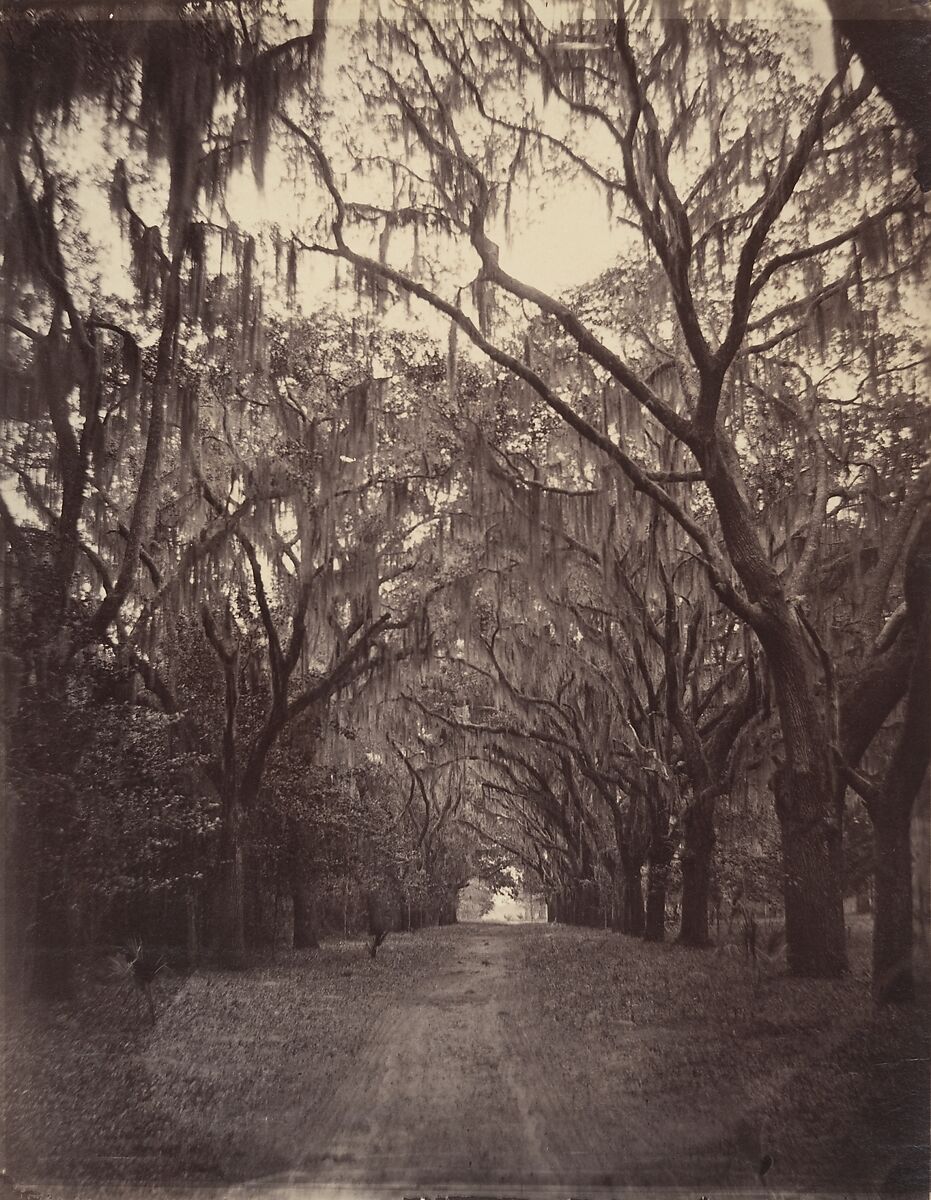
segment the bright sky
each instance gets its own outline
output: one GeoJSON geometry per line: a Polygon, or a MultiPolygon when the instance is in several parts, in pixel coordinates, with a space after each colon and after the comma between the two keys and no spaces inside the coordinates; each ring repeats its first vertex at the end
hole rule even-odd
{"type": "Polygon", "coordinates": [[[499,921],[523,921],[526,917],[526,903],[522,901],[517,901],[507,893],[495,892],[493,896],[492,908],[479,919],[492,922],[499,921]]]}
{"type": "MultiPolygon", "coordinates": [[[[616,225],[611,235],[603,195],[594,187],[582,182],[546,189],[542,196],[517,198],[509,239],[500,231],[506,267],[520,277],[544,289],[558,292],[581,284],[599,274],[622,247],[625,235],[616,225]]],[[[814,75],[829,78],[835,69],[833,35],[823,0],[795,0],[794,11],[789,3],[773,4],[773,0],[706,0],[707,11],[727,9],[734,17],[746,16],[766,24],[789,25],[796,36],[808,35],[814,75]]],[[[245,227],[254,222],[256,215],[281,222],[283,228],[303,207],[282,164],[268,168],[265,193],[258,194],[248,176],[230,191],[229,209],[245,227]]],[[[325,88],[338,87],[351,63],[347,34],[358,22],[359,0],[335,0],[336,13],[327,47],[325,88]]],[[[536,0],[534,7],[540,17],[554,19],[563,12],[578,13],[578,0],[536,0]]],[[[316,284],[306,279],[306,292],[329,291],[333,264],[321,263],[316,284]]],[[[311,0],[291,0],[289,10],[300,20],[308,19],[312,10],[311,0]]],[[[657,0],[657,10],[670,17],[678,7],[669,0],[657,0]]],[[[320,200],[312,188],[310,212],[314,212],[320,200]]],[[[359,179],[352,179],[350,193],[359,197],[359,179]]],[[[500,10],[501,0],[487,0],[490,10],[500,10]]],[[[593,16],[604,4],[589,4],[593,16]]]]}
{"type": "MultiPolygon", "coordinates": [[[[607,219],[604,195],[591,184],[560,182],[560,186],[515,196],[511,228],[507,237],[503,229],[495,232],[502,245],[504,265],[517,276],[548,291],[559,292],[593,279],[618,255],[628,234],[607,219]]],[[[285,232],[318,213],[322,196],[311,181],[303,198],[301,182],[292,178],[284,156],[273,151],[266,171],[267,187],[258,192],[248,168],[230,186],[226,202],[230,217],[243,228],[253,228],[261,222],[277,222],[285,232]]],[[[82,188],[81,204],[88,211],[88,225],[101,246],[98,261],[105,290],[130,295],[125,279],[121,279],[126,251],[106,210],[106,182],[100,175],[82,188]]],[[[796,0],[797,17],[790,25],[797,36],[803,28],[810,38],[814,74],[827,78],[833,71],[833,37],[822,0],[796,0]]],[[[330,90],[344,80],[349,58],[348,33],[358,19],[360,0],[333,0],[332,28],[327,48],[325,87],[330,90]]],[[[309,308],[318,303],[332,303],[333,263],[322,258],[311,264],[305,254],[302,264],[301,291],[309,308]]],[[[69,168],[94,167],[101,173],[100,148],[103,130],[89,119],[81,136],[71,138],[63,159],[69,168]]],[[[785,24],[787,5],[778,5],[779,18],[774,18],[772,0],[727,0],[731,14],[785,24]]],[[[133,182],[133,201],[146,220],[158,220],[157,187],[148,198],[142,181],[133,182]]],[[[577,6],[576,0],[536,0],[535,8],[542,18],[577,6]]],[[[290,0],[289,11],[302,22],[311,17],[312,0],[290,0]]],[[[657,9],[668,15],[676,9],[670,0],[657,0],[657,9]]],[[[471,264],[464,264],[462,284],[471,278],[471,264]]],[[[358,198],[359,180],[352,179],[349,192],[358,198]]],[[[721,8],[725,0],[708,0],[706,8],[721,8]]],[[[498,9],[502,0],[487,0],[492,8],[498,9]]]]}

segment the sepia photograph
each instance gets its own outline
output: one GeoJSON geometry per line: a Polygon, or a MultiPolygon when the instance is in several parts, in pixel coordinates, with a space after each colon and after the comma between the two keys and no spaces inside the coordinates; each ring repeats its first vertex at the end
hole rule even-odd
{"type": "Polygon", "coordinates": [[[931,245],[931,0],[0,0],[0,1200],[928,1200],[931,1115],[931,245]]]}

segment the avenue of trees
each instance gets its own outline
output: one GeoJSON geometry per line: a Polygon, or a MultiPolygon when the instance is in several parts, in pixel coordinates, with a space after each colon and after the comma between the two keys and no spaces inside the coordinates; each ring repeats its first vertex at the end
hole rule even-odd
{"type": "Polygon", "coordinates": [[[707,947],[724,910],[759,901],[781,911],[790,971],[825,978],[847,969],[844,898],[872,886],[876,998],[910,998],[915,918],[910,834],[931,756],[931,469],[920,281],[926,261],[921,130],[851,38],[839,36],[828,68],[790,28],[634,4],[569,6],[545,24],[530,3],[372,5],[349,27],[326,7],[239,0],[70,17],[53,4],[0,19],[0,186],[5,862],[7,971],[18,986],[65,991],[74,951],[134,933],[238,964],[285,929],[300,948],[329,930],[380,932],[455,919],[456,897],[473,877],[507,886],[514,866],[544,895],[551,918],[707,947]],[[559,189],[604,199],[602,269],[587,283],[556,293],[508,269],[512,238],[559,189]],[[234,194],[257,187],[247,229],[234,194]]]}

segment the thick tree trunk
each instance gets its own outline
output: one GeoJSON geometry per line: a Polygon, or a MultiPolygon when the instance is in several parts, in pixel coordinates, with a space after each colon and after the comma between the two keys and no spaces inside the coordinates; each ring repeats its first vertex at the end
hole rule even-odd
{"type": "Polygon", "coordinates": [[[635,937],[642,937],[645,926],[645,913],[642,882],[642,863],[624,859],[618,874],[618,908],[619,914],[618,929],[624,934],[635,937]]]}
{"type": "Polygon", "coordinates": [[[61,793],[50,789],[50,794],[37,806],[36,825],[24,848],[32,879],[27,876],[23,882],[35,888],[32,910],[33,926],[29,940],[34,951],[28,991],[36,998],[53,1001],[70,998],[74,987],[72,929],[69,910],[70,900],[68,874],[68,816],[65,798],[61,793]]]}
{"type": "Polygon", "coordinates": [[[613,877],[613,896],[611,910],[611,928],[617,932],[628,933],[627,922],[628,916],[626,906],[626,884],[623,869],[618,864],[613,877]]]}
{"type": "Polygon", "coordinates": [[[188,889],[185,895],[185,937],[187,961],[193,965],[199,961],[199,940],[197,914],[197,897],[192,887],[188,889]]]}
{"type": "Polygon", "coordinates": [[[843,915],[841,840],[839,826],[807,815],[819,809],[829,783],[803,777],[798,771],[791,775],[779,771],[774,782],[781,836],[787,957],[790,973],[800,976],[831,978],[843,974],[847,966],[846,937],[843,915]]]}
{"type": "Polygon", "coordinates": [[[631,877],[627,884],[625,891],[625,899],[627,932],[630,936],[637,937],[643,936],[645,928],[645,910],[641,872],[642,868],[638,868],[631,877]]]}
{"type": "Polygon", "coordinates": [[[583,879],[575,882],[572,888],[572,923],[585,927],[596,927],[601,924],[601,916],[597,884],[591,879],[583,879]]]}
{"type": "Polygon", "coordinates": [[[564,898],[565,911],[563,919],[566,923],[577,926],[581,924],[581,918],[584,908],[579,881],[573,880],[567,887],[564,898]]]}
{"type": "Polygon", "coordinates": [[[319,928],[316,893],[312,883],[304,877],[299,877],[292,888],[293,910],[293,949],[319,949],[319,928]]]}
{"type": "Polygon", "coordinates": [[[883,813],[874,823],[875,867],[875,907],[872,966],[874,995],[878,1002],[909,1002],[913,997],[912,951],[913,943],[911,825],[910,812],[883,813]]]}
{"type": "Polygon", "coordinates": [[[782,837],[788,965],[792,974],[834,978],[844,972],[847,964],[841,871],[842,802],[838,802],[830,734],[828,683],[813,635],[806,629],[761,541],[754,512],[749,502],[737,450],[724,434],[717,430],[694,447],[720,519],[729,558],[756,610],[752,623],[766,656],[781,727],[784,761],[772,782],[782,837]]]}
{"type": "Polygon", "coordinates": [[[682,882],[681,920],[678,940],[681,944],[692,947],[705,947],[710,944],[709,923],[709,906],[711,893],[712,867],[715,838],[712,805],[697,803],[685,811],[683,825],[683,847],[681,860],[682,882]]]}
{"type": "Polygon", "coordinates": [[[818,679],[810,656],[801,640],[802,630],[791,628],[792,619],[785,613],[777,639],[767,649],[780,718],[785,762],[776,770],[772,784],[781,834],[787,958],[790,973],[801,976],[832,978],[843,974],[848,966],[843,905],[842,866],[842,803],[838,803],[837,788],[825,718],[825,700],[818,696],[818,679]]]}
{"type": "Polygon", "coordinates": [[[912,550],[906,572],[906,593],[913,619],[923,610],[909,683],[903,727],[882,787],[868,805],[874,829],[875,859],[873,965],[873,993],[878,1003],[910,1001],[913,994],[912,946],[913,942],[911,828],[912,811],[931,762],[931,569],[931,517],[923,526],[923,540],[912,550]]]}

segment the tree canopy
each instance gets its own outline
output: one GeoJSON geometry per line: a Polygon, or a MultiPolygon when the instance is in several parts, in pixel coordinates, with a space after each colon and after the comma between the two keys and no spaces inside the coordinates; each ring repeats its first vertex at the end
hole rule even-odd
{"type": "Polygon", "coordinates": [[[662,939],[674,905],[682,942],[707,945],[714,911],[754,894],[783,908],[789,969],[810,976],[844,971],[845,823],[862,802],[876,854],[874,979],[881,998],[909,995],[912,924],[908,822],[928,761],[928,405],[919,279],[926,260],[920,120],[839,19],[836,44],[786,24],[636,3],[560,6],[542,17],[529,2],[369,5],[350,23],[315,5],[243,0],[66,14],[53,4],[3,18],[0,107],[5,154],[0,172],[6,652],[17,680],[6,709],[13,810],[25,847],[13,918],[24,957],[94,937],[135,863],[145,862],[137,921],[154,921],[153,896],[166,894],[190,947],[205,939],[237,962],[287,899],[295,940],[311,943],[342,901],[342,925],[449,919],[472,873],[499,881],[508,862],[544,889],[553,916],[662,939]],[[603,216],[521,253],[541,212],[560,194],[603,216]],[[546,265],[575,241],[602,255],[591,278],[552,288],[546,265]],[[126,836],[104,832],[123,795],[126,836]],[[243,216],[235,194],[253,188],[262,201],[243,216]],[[69,917],[76,879],[90,898],[69,917]]]}

